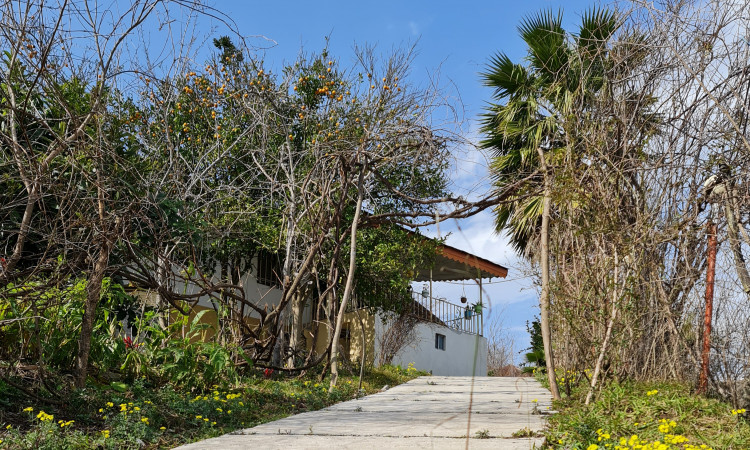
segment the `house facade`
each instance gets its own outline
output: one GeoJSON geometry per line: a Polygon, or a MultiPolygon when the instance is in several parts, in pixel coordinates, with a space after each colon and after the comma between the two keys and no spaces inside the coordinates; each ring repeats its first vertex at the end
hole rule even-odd
{"type": "MultiPolygon", "coordinates": [[[[417,369],[431,372],[435,375],[458,376],[474,375],[484,377],[487,373],[487,341],[483,334],[484,309],[481,286],[482,280],[507,276],[507,268],[447,245],[440,245],[434,266],[418,270],[413,280],[426,286],[421,292],[412,292],[412,302],[402,316],[395,317],[377,313],[355,298],[345,314],[342,332],[338,343],[342,357],[352,363],[378,365],[387,363],[406,367],[412,364],[417,369]],[[455,304],[433,296],[431,283],[441,281],[462,281],[475,280],[480,288],[479,301],[474,304],[455,304]]],[[[262,308],[271,309],[279,304],[282,294],[273,271],[273,265],[261,255],[255,257],[249,266],[253,268],[239,279],[247,300],[262,308]]],[[[314,320],[312,301],[307,301],[302,312],[302,347],[321,355],[326,351],[331,330],[328,322],[314,320]],[[317,331],[318,339],[312,339],[317,331]]],[[[213,326],[219,324],[215,306],[208,297],[201,297],[193,308],[191,315],[204,311],[200,320],[213,326]]],[[[244,318],[249,323],[257,323],[258,317],[249,307],[244,318]]],[[[176,289],[187,293],[196,288],[189,285],[179,285],[176,289]]],[[[203,338],[210,339],[214,332],[209,328],[203,338]]],[[[285,328],[290,331],[292,321],[288,320],[285,328]]],[[[286,318],[291,318],[291,311],[286,311],[286,318]]]]}

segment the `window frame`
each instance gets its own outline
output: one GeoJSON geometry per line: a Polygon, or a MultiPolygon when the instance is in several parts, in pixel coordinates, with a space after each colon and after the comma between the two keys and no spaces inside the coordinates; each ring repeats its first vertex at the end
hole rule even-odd
{"type": "Polygon", "coordinates": [[[435,349],[441,350],[444,351],[446,350],[446,335],[438,333],[435,333],[435,349]]]}

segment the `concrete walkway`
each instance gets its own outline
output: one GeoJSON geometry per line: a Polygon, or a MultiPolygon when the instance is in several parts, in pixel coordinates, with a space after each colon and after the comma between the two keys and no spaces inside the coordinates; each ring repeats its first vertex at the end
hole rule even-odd
{"type": "Polygon", "coordinates": [[[532,378],[494,377],[451,377],[431,376],[418,378],[380,393],[334,405],[318,411],[304,413],[211,439],[184,446],[179,449],[362,449],[461,449],[467,447],[473,449],[529,449],[541,447],[543,437],[513,438],[513,434],[523,429],[542,430],[551,402],[551,394],[532,378]]]}

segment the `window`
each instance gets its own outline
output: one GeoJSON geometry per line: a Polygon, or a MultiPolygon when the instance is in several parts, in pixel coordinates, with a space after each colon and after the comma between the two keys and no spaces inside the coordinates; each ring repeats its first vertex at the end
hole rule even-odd
{"type": "Polygon", "coordinates": [[[257,271],[257,282],[271,287],[281,287],[281,267],[279,259],[277,255],[261,249],[258,254],[257,271]]]}
{"type": "Polygon", "coordinates": [[[441,334],[436,333],[435,338],[435,348],[441,350],[445,351],[445,344],[446,336],[441,334]]]}

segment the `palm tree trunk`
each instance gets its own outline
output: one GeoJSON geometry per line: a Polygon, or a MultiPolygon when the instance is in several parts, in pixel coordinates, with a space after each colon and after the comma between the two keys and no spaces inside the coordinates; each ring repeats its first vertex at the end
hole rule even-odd
{"type": "Polygon", "coordinates": [[[544,183],[543,204],[542,221],[540,243],[540,262],[542,274],[542,286],[540,302],[541,319],[540,324],[545,354],[545,358],[547,373],[550,389],[554,399],[561,399],[556,380],[553,354],[551,342],[551,330],[549,320],[550,290],[549,247],[549,227],[551,203],[551,182],[544,157],[543,149],[537,148],[538,153],[542,170],[544,175],[544,183]]]}

